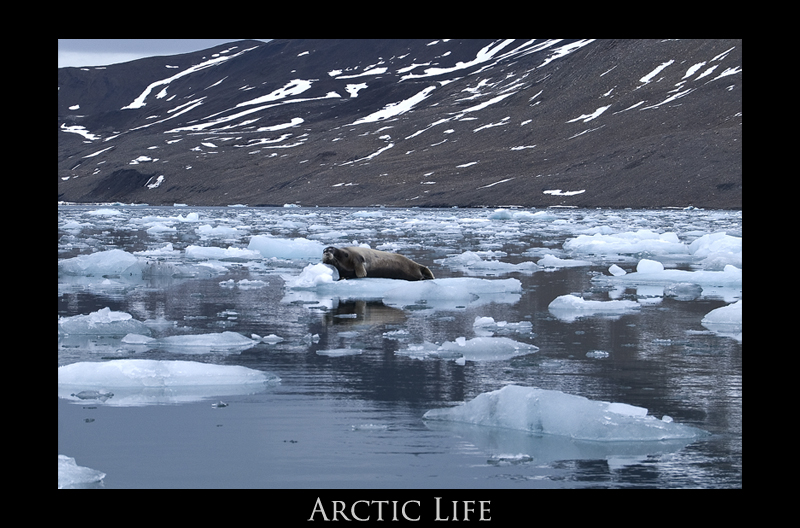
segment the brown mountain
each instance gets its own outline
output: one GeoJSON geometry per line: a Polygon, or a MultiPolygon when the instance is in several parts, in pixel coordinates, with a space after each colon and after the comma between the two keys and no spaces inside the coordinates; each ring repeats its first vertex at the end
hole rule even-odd
{"type": "Polygon", "coordinates": [[[742,208],[742,39],[637,40],[541,39],[523,40],[344,40],[243,41],[195,53],[145,59],[99,68],[59,68],[58,73],[58,197],[59,201],[210,205],[228,204],[334,206],[490,206],[669,207],[742,208]]]}

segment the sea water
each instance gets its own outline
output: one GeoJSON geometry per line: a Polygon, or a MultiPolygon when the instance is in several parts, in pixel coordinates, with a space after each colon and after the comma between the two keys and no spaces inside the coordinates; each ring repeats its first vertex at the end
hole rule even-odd
{"type": "Polygon", "coordinates": [[[58,207],[58,442],[60,487],[515,488],[612,487],[742,487],[742,212],[691,210],[470,209],[222,208],[71,205],[58,207]],[[403,254],[431,268],[437,280],[416,283],[376,279],[335,281],[329,268],[319,265],[322,247],[360,245],[403,254]]]}

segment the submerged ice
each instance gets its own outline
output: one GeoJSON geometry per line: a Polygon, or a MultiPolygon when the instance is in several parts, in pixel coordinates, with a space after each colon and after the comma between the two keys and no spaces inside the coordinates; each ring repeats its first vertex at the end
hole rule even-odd
{"type": "Polygon", "coordinates": [[[519,430],[540,435],[555,435],[579,440],[603,442],[631,442],[658,441],[701,437],[707,433],[699,429],[674,422],[667,415],[661,419],[648,415],[647,409],[627,404],[592,400],[587,398],[558,391],[513,385],[509,385],[499,390],[483,393],[465,404],[451,408],[433,409],[424,414],[424,419],[450,421],[490,427],[519,430]]]}

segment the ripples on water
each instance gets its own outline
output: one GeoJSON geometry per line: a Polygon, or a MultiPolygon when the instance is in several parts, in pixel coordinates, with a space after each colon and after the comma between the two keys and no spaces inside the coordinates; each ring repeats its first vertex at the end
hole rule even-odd
{"type": "Polygon", "coordinates": [[[564,252],[564,242],[581,234],[635,232],[641,229],[676,233],[684,245],[709,232],[742,236],[742,212],[684,211],[547,210],[547,217],[490,219],[491,210],[182,208],[114,207],[115,214],[97,214],[99,206],[59,206],[58,260],[113,248],[140,254],[154,270],[143,278],[58,276],[58,316],[86,314],[108,307],[148,323],[155,337],[228,331],[284,339],[236,353],[183,354],[169,349],[138,350],[122,344],[119,338],[59,337],[58,364],[123,358],[178,359],[244,366],[277,374],[282,382],[262,393],[231,397],[227,407],[212,408],[210,399],[191,404],[122,408],[59,402],[59,452],[76,458],[78,464],[106,472],[106,487],[599,487],[742,487],[742,341],[711,332],[699,323],[706,313],[736,300],[727,292],[664,296],[663,287],[613,288],[591,278],[605,274],[612,263],[632,272],[641,257],[660,259],[669,268],[698,269],[698,263],[686,255],[581,255],[564,252]],[[589,259],[591,266],[522,272],[484,271],[474,277],[520,279],[523,291],[488,303],[475,303],[436,311],[423,304],[399,309],[377,301],[294,298],[286,294],[283,275],[297,275],[310,261],[273,259],[189,260],[186,247],[246,248],[253,235],[314,239],[325,245],[369,244],[373,248],[398,251],[431,268],[439,279],[475,272],[434,263],[470,251],[507,263],[535,262],[548,253],[564,259],[589,259]],[[685,445],[598,446],[487,428],[425,423],[421,418],[425,411],[461,402],[512,382],[649,408],[650,414],[705,429],[713,436],[685,445]],[[458,363],[449,359],[418,359],[402,353],[411,346],[475,338],[475,317],[493,317],[495,321],[530,322],[532,333],[494,333],[539,347],[538,352],[500,361],[458,363]],[[547,311],[552,299],[570,293],[597,300],[638,299],[641,309],[616,316],[591,315],[566,322],[547,311]],[[184,275],[159,272],[165,265],[188,270],[184,275]],[[153,254],[170,243],[173,250],[153,254]]]}

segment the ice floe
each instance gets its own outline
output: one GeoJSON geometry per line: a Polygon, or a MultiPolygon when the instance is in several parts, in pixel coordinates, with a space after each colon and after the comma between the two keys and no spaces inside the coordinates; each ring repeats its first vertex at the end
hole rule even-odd
{"type": "Polygon", "coordinates": [[[86,467],[78,466],[74,458],[62,454],[58,454],[58,489],[71,489],[95,487],[100,486],[106,474],[100,471],[86,467]]]}
{"type": "Polygon", "coordinates": [[[539,348],[532,344],[521,342],[505,337],[477,337],[468,340],[464,337],[460,337],[453,341],[448,341],[440,345],[427,342],[416,345],[411,345],[404,349],[398,350],[395,354],[418,359],[428,359],[432,358],[451,359],[462,365],[467,361],[477,362],[506,360],[516,356],[537,352],[539,348]]]}
{"type": "Polygon", "coordinates": [[[129,313],[114,311],[107,307],[89,314],[58,318],[58,333],[69,335],[86,335],[123,336],[130,333],[150,335],[150,329],[143,323],[136,320],[129,313]]]}
{"type": "Polygon", "coordinates": [[[558,318],[564,321],[570,322],[582,317],[601,314],[607,316],[617,316],[625,314],[638,309],[642,306],[636,301],[622,300],[612,300],[606,301],[592,300],[588,300],[572,295],[562,295],[553,300],[548,307],[549,311],[558,318]]]}
{"type": "Polygon", "coordinates": [[[513,385],[509,385],[499,390],[483,393],[467,403],[456,407],[430,410],[422,417],[427,420],[444,420],[498,428],[513,429],[541,435],[555,435],[581,440],[603,442],[623,442],[659,441],[706,436],[705,431],[675,422],[669,417],[665,416],[661,419],[648,415],[648,409],[627,404],[593,400],[559,391],[513,385]]]}
{"type": "Polygon", "coordinates": [[[118,249],[113,249],[61,260],[57,263],[60,272],[70,275],[95,276],[113,275],[120,276],[140,276],[142,272],[142,267],[138,258],[128,252],[118,249]]]}
{"type": "Polygon", "coordinates": [[[516,264],[508,263],[492,260],[484,260],[478,252],[467,251],[459,255],[435,260],[437,264],[459,271],[468,275],[504,274],[513,272],[528,273],[532,273],[540,269],[539,265],[533,262],[523,262],[516,264]]]}
{"type": "Polygon", "coordinates": [[[337,298],[341,300],[379,300],[389,306],[405,307],[413,305],[420,309],[455,309],[487,302],[512,302],[518,300],[521,289],[521,282],[515,278],[493,280],[473,278],[449,278],[419,281],[407,281],[391,279],[369,278],[346,280],[334,280],[335,269],[330,266],[322,264],[312,264],[303,269],[299,275],[281,275],[286,282],[287,296],[285,302],[311,297],[301,295],[303,291],[312,292],[318,298],[337,298]]]}
{"type": "Polygon", "coordinates": [[[209,333],[186,335],[176,335],[158,338],[153,338],[137,333],[126,334],[122,339],[122,344],[149,348],[156,348],[184,354],[229,353],[239,353],[256,345],[259,341],[248,338],[236,332],[226,331],[218,333],[209,333]]]}
{"type": "Polygon", "coordinates": [[[742,300],[738,300],[737,302],[715,309],[706,314],[701,321],[702,325],[712,331],[721,335],[731,337],[741,342],[742,340],[742,300]]]}
{"type": "Polygon", "coordinates": [[[69,401],[80,402],[90,399],[114,406],[132,406],[194,402],[213,396],[249,394],[263,391],[269,383],[278,383],[281,379],[273,374],[236,365],[219,365],[177,360],[122,359],[100,362],[80,362],[58,367],[58,397],[69,401]]]}

